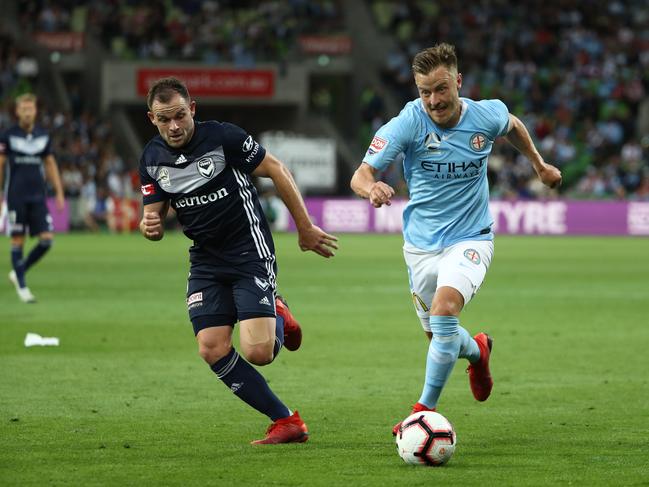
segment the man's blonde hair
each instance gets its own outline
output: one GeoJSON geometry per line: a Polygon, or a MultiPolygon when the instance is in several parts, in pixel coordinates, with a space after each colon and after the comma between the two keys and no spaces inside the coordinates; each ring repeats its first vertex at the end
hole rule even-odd
{"type": "Polygon", "coordinates": [[[16,97],[15,100],[16,105],[19,105],[20,103],[27,102],[32,102],[36,104],[37,102],[37,97],[35,94],[31,93],[25,93],[16,97]]]}

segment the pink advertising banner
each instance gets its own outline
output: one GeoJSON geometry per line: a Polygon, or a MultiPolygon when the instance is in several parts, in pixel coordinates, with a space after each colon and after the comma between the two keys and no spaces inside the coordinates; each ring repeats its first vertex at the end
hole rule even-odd
{"type": "MultiPolygon", "coordinates": [[[[495,200],[490,203],[491,212],[495,222],[492,230],[499,234],[541,235],[649,235],[649,202],[605,201],[583,201],[557,200],[541,201],[495,200]]],[[[394,200],[391,206],[375,209],[365,200],[349,198],[345,199],[307,198],[306,202],[308,210],[314,221],[326,231],[335,232],[353,232],[398,233],[402,228],[402,213],[407,200],[394,200]]],[[[294,229],[293,222],[288,219],[288,229],[294,229]]]]}

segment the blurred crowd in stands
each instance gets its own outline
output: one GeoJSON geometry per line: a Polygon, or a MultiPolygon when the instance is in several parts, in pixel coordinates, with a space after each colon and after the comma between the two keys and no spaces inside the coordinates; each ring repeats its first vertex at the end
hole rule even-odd
{"type": "Polygon", "coordinates": [[[34,1],[21,2],[20,17],[23,30],[86,32],[97,37],[111,55],[124,59],[148,59],[198,61],[209,63],[230,63],[242,67],[249,67],[258,62],[281,62],[290,60],[298,43],[297,38],[302,34],[334,33],[345,31],[339,4],[341,0],[276,0],[272,1],[234,0],[151,0],[140,1],[118,0],[66,0],[56,2],[34,1]]]}
{"type": "MultiPolygon", "coordinates": [[[[374,131],[396,113],[387,113],[384,87],[402,104],[417,97],[409,63],[416,52],[442,40],[456,45],[463,82],[461,95],[476,99],[500,98],[525,122],[545,158],[560,167],[565,175],[561,195],[580,198],[620,198],[649,200],[649,3],[626,0],[567,0],[563,2],[490,0],[469,3],[446,0],[366,0],[378,29],[393,42],[393,49],[384,56],[383,87],[366,86],[360,97],[362,125],[359,136],[365,149],[374,131]]],[[[256,63],[293,61],[298,36],[306,34],[330,34],[346,31],[341,0],[207,0],[90,0],[29,0],[17,2],[20,27],[24,32],[82,31],[102,42],[107,54],[124,59],[189,60],[249,67],[256,63]]],[[[51,131],[75,228],[126,230],[131,224],[111,215],[131,215],[140,211],[125,203],[131,198],[138,199],[135,161],[124,162],[115,149],[108,120],[88,110],[75,87],[69,87],[72,110],[64,112],[49,106],[47,97],[39,93],[39,122],[51,131]]],[[[535,179],[530,165],[505,142],[498,142],[490,159],[489,174],[493,198],[555,197],[535,179]]],[[[36,83],[22,52],[9,35],[0,33],[0,131],[13,123],[13,98],[20,93],[35,89],[36,83]]],[[[399,164],[394,164],[384,176],[404,196],[406,192],[399,164]]]]}
{"type": "MultiPolygon", "coordinates": [[[[125,217],[124,201],[137,195],[140,184],[134,167],[128,167],[116,151],[112,138],[110,125],[106,119],[99,117],[87,109],[81,99],[72,99],[70,111],[54,110],[47,95],[39,94],[37,123],[48,130],[51,136],[53,153],[57,161],[70,211],[71,228],[97,231],[101,228],[107,228],[113,231],[127,231],[129,226],[125,217]]],[[[0,130],[4,130],[17,123],[14,116],[14,100],[17,95],[27,92],[38,92],[38,70],[33,68],[33,59],[18,46],[10,36],[0,32],[0,130]]]]}
{"type": "MultiPolygon", "coordinates": [[[[582,198],[625,198],[649,200],[649,3],[629,0],[605,0],[548,2],[543,0],[520,2],[500,0],[477,2],[406,0],[369,0],[375,20],[380,29],[394,39],[394,49],[386,55],[383,77],[404,103],[417,97],[410,66],[415,53],[439,40],[455,44],[463,77],[462,95],[473,99],[500,98],[526,123],[544,157],[560,167],[565,175],[562,194],[582,198]]],[[[533,198],[546,195],[545,190],[533,176],[529,163],[521,158],[505,143],[499,143],[489,161],[493,197],[533,198]]],[[[383,122],[388,115],[376,108],[382,103],[368,95],[369,118],[364,120],[372,129],[383,122]]]]}

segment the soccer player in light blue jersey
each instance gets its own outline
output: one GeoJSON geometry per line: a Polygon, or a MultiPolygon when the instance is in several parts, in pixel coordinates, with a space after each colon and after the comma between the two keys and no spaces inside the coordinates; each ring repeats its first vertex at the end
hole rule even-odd
{"type": "MultiPolygon", "coordinates": [[[[385,170],[402,152],[405,178],[410,199],[403,213],[404,252],[415,309],[430,342],[423,391],[412,412],[435,410],[442,390],[458,358],[469,359],[468,373],[472,392],[477,401],[486,401],[494,384],[488,367],[493,339],[484,332],[472,337],[460,324],[459,315],[481,286],[493,256],[492,218],[488,206],[487,162],[495,139],[502,136],[530,161],[542,182],[553,189],[561,183],[561,171],[543,160],[523,123],[498,99],[476,101],[458,96],[463,82],[453,45],[443,43],[419,52],[413,61],[414,78],[420,97],[406,104],[401,113],[377,130],[363,161],[351,179],[351,188],[377,208],[390,204],[395,189],[375,178],[378,172],[385,170]]],[[[397,435],[399,423],[392,430],[397,435]]]]}

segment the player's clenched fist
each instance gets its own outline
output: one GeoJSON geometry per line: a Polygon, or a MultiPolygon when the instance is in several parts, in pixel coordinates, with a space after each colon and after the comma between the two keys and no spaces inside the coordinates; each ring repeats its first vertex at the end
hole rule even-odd
{"type": "Polygon", "coordinates": [[[146,212],[145,210],[142,220],[140,224],[140,228],[142,233],[147,239],[152,240],[160,240],[163,236],[163,230],[161,218],[159,213],[155,212],[146,212]]]}
{"type": "Polygon", "coordinates": [[[561,185],[562,179],[561,171],[556,167],[545,162],[538,172],[539,177],[543,183],[547,186],[551,188],[555,188],[561,185]]]}
{"type": "Polygon", "coordinates": [[[371,204],[376,208],[378,208],[385,204],[386,205],[392,205],[390,200],[394,195],[395,193],[393,188],[385,183],[380,181],[373,183],[369,191],[368,197],[371,204]]]}

